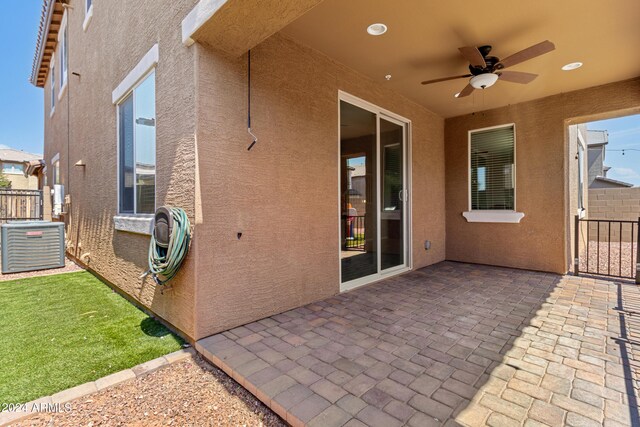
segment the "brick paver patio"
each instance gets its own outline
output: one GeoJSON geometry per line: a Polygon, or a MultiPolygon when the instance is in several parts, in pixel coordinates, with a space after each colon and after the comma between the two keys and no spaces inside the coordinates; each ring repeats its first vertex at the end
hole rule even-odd
{"type": "Polygon", "coordinates": [[[196,348],[293,425],[334,426],[364,426],[496,425],[557,426],[638,425],[637,387],[633,354],[640,349],[640,293],[635,284],[591,278],[566,276],[501,268],[444,262],[215,335],[199,341],[196,348]]]}

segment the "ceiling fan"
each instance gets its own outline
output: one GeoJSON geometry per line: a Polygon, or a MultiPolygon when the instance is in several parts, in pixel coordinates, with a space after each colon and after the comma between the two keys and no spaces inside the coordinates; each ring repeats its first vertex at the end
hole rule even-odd
{"type": "Polygon", "coordinates": [[[464,97],[469,95],[476,89],[485,89],[495,84],[498,79],[515,83],[527,84],[534,80],[537,76],[537,74],[516,71],[501,71],[507,68],[547,53],[555,49],[554,44],[547,40],[531,46],[507,57],[502,60],[494,56],[489,56],[493,46],[488,45],[473,47],[471,46],[459,48],[460,53],[470,62],[469,66],[470,74],[461,75],[430,80],[421,82],[423,85],[462,78],[466,78],[470,77],[469,83],[456,97],[464,97]]]}

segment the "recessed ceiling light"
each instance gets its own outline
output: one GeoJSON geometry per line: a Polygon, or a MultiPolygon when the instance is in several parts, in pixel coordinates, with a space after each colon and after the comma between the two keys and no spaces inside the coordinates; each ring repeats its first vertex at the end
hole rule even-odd
{"type": "Polygon", "coordinates": [[[375,36],[378,36],[383,34],[387,32],[387,27],[385,24],[381,23],[375,23],[370,25],[369,25],[367,29],[368,34],[375,36]]]}
{"type": "Polygon", "coordinates": [[[457,93],[453,96],[456,98],[458,98],[460,94],[460,92],[457,93]]]}
{"type": "Polygon", "coordinates": [[[388,75],[385,75],[385,79],[388,81],[389,80],[391,80],[392,76],[390,74],[386,74],[388,75]]]}
{"type": "Polygon", "coordinates": [[[581,62],[574,62],[565,65],[561,67],[563,69],[561,70],[567,71],[574,70],[579,68],[584,64],[581,62]]]}

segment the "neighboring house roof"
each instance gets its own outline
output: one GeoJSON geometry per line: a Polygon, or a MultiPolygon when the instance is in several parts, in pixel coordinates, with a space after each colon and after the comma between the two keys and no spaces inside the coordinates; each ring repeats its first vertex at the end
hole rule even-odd
{"type": "Polygon", "coordinates": [[[36,45],[35,55],[34,56],[30,81],[34,85],[40,87],[44,87],[48,72],[51,59],[56,47],[57,42],[57,38],[64,12],[63,3],[67,3],[67,0],[42,0],[42,9],[36,45]]]}
{"type": "Polygon", "coordinates": [[[587,130],[587,146],[592,147],[599,146],[608,144],[608,130],[587,130]]]}
{"type": "Polygon", "coordinates": [[[34,154],[4,146],[0,146],[0,161],[13,162],[17,162],[21,163],[25,162],[34,161],[42,159],[42,154],[34,154]]]}
{"type": "Polygon", "coordinates": [[[616,185],[623,187],[633,187],[633,184],[608,178],[607,177],[597,176],[595,180],[611,184],[616,185]]]}

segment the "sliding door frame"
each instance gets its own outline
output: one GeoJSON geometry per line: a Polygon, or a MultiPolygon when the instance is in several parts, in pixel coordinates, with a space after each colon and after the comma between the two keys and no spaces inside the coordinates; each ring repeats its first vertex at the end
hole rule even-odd
{"type": "Polygon", "coordinates": [[[412,249],[413,245],[412,236],[412,206],[411,177],[412,173],[411,150],[412,129],[410,120],[397,114],[343,91],[338,91],[338,171],[338,215],[337,219],[338,231],[338,262],[340,291],[343,292],[396,275],[403,273],[412,269],[412,249]],[[342,243],[342,232],[341,221],[342,217],[341,182],[341,170],[342,166],[341,151],[341,121],[340,106],[341,101],[345,102],[368,111],[376,115],[376,223],[377,273],[342,283],[342,261],[341,257],[342,243]],[[380,208],[381,204],[380,195],[381,186],[380,181],[381,166],[380,157],[380,122],[381,118],[403,127],[403,163],[404,167],[403,180],[404,195],[403,224],[403,238],[404,264],[386,269],[381,271],[381,227],[380,208]]]}

